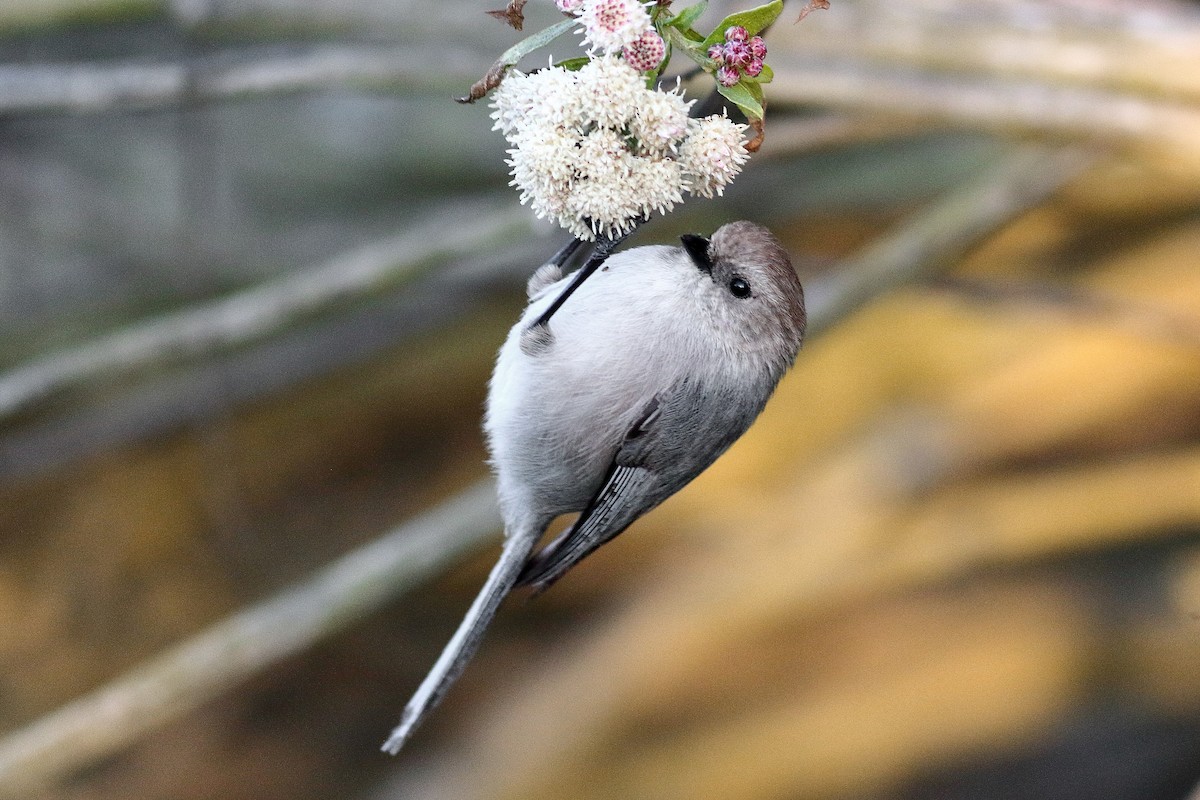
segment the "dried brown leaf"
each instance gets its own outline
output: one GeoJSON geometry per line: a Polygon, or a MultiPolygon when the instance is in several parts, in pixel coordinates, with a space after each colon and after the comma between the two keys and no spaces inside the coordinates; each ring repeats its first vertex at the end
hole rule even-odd
{"type": "Polygon", "coordinates": [[[509,66],[501,59],[494,63],[485,75],[471,86],[467,95],[463,97],[455,98],[456,102],[464,104],[470,104],[483,97],[489,92],[500,84],[509,66]]]}
{"type": "Polygon", "coordinates": [[[510,0],[504,9],[491,10],[486,12],[488,15],[505,22],[517,31],[523,30],[524,16],[522,10],[528,0],[510,0]]]}
{"type": "Polygon", "coordinates": [[[830,6],[830,0],[810,0],[806,7],[802,9],[796,21],[797,24],[804,19],[808,14],[815,10],[827,10],[830,6]]]}
{"type": "Polygon", "coordinates": [[[747,120],[756,134],[753,139],[746,143],[745,148],[748,152],[754,153],[759,150],[765,138],[765,127],[764,120],[760,118],[747,120]]]}

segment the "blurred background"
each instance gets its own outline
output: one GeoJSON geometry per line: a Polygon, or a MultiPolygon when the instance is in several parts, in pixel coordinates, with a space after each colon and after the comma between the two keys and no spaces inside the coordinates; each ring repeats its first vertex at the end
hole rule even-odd
{"type": "MultiPolygon", "coordinates": [[[[788,246],[809,295],[813,331],[799,360],[754,428],[712,470],[533,602],[511,599],[461,683],[398,759],[377,749],[484,578],[500,541],[478,425],[493,354],[523,305],[523,280],[565,240],[518,205],[485,106],[452,103],[518,35],[466,0],[4,0],[0,5],[0,796],[38,799],[787,798],[906,800],[1185,800],[1200,782],[1200,4],[1178,0],[838,0],[794,25],[803,5],[791,2],[767,37],[773,69],[765,146],[722,199],[693,201],[638,232],[643,244],[749,217],[772,227],[788,246]]],[[[527,6],[526,34],[557,20],[550,1],[527,6]]],[[[698,28],[746,5],[713,2],[698,28]]]]}

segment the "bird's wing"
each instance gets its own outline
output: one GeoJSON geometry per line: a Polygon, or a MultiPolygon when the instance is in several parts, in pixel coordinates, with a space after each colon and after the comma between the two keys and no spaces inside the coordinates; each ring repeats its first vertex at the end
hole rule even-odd
{"type": "Polygon", "coordinates": [[[518,585],[531,585],[537,593],[544,591],[587,555],[620,533],[658,501],[654,499],[658,479],[651,471],[637,467],[618,467],[614,465],[610,470],[607,480],[571,528],[531,558],[518,578],[518,585]]]}
{"type": "Polygon", "coordinates": [[[655,396],[645,407],[618,447],[600,487],[572,527],[530,559],[518,579],[518,584],[533,586],[536,592],[544,591],[583,558],[625,530],[633,522],[691,481],[744,432],[762,407],[747,409],[731,397],[723,397],[693,380],[684,380],[655,396]]]}

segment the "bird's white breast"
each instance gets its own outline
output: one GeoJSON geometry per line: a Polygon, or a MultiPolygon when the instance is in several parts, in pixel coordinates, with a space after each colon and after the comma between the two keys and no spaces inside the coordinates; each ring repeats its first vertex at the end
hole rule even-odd
{"type": "Polygon", "coordinates": [[[745,361],[731,358],[704,312],[703,294],[711,280],[669,247],[643,247],[613,256],[607,265],[588,279],[554,315],[549,323],[553,344],[531,355],[521,351],[521,334],[559,294],[569,278],[550,286],[534,299],[502,347],[491,385],[485,426],[499,480],[502,505],[544,503],[560,506],[555,513],[579,510],[595,492],[616,448],[652,398],[685,376],[739,379],[731,373],[745,368],[745,361]]]}

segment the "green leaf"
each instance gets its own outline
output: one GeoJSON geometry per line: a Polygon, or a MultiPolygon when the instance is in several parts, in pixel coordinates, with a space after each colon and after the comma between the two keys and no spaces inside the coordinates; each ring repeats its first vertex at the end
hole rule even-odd
{"type": "Polygon", "coordinates": [[[761,84],[770,83],[773,79],[774,76],[773,71],[769,65],[764,64],[761,73],[756,78],[757,82],[761,84]]]}
{"type": "Polygon", "coordinates": [[[586,56],[571,58],[557,63],[555,66],[561,67],[569,71],[577,71],[590,62],[590,58],[586,56]]]}
{"type": "MultiPolygon", "coordinates": [[[[717,85],[718,92],[740,108],[748,119],[762,119],[764,115],[764,110],[759,100],[755,98],[752,92],[745,84],[744,80],[732,86],[717,85]]],[[[759,91],[761,96],[761,88],[759,91]]]]}
{"type": "Polygon", "coordinates": [[[496,64],[512,66],[519,62],[526,55],[548,44],[559,36],[580,24],[577,18],[572,17],[561,21],[525,39],[518,42],[502,53],[496,64]]]}
{"type": "Polygon", "coordinates": [[[517,63],[526,55],[548,44],[556,38],[579,24],[579,19],[569,18],[545,29],[517,43],[504,52],[483,77],[472,85],[467,95],[456,100],[461,103],[474,103],[500,84],[508,69],[517,63]]]}
{"type": "Polygon", "coordinates": [[[669,20],[667,24],[680,30],[685,32],[694,25],[697,20],[704,12],[707,8],[708,4],[708,0],[701,0],[698,3],[683,9],[677,14],[669,20]]]}
{"type": "Polygon", "coordinates": [[[739,83],[746,88],[758,103],[760,107],[764,107],[764,96],[760,81],[756,78],[743,75],[739,83]]]}
{"type": "Polygon", "coordinates": [[[729,26],[740,25],[746,29],[749,35],[753,36],[775,21],[783,9],[783,0],[774,0],[768,4],[744,11],[735,13],[727,17],[719,23],[703,42],[705,49],[723,41],[725,32],[729,26]]]}

